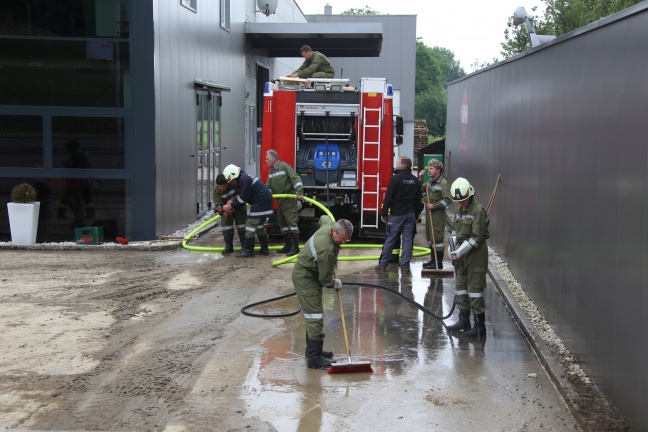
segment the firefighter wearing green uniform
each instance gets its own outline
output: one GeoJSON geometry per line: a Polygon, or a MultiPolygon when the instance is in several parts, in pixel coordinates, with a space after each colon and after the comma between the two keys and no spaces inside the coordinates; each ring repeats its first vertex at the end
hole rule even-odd
{"type": "Polygon", "coordinates": [[[459,322],[446,328],[451,331],[464,331],[464,335],[472,337],[486,336],[485,321],[485,310],[484,291],[486,287],[486,276],[488,265],[488,253],[486,241],[489,237],[487,212],[480,203],[474,199],[474,189],[466,179],[459,178],[451,185],[451,192],[454,200],[460,204],[454,217],[454,224],[453,237],[451,241],[450,256],[456,264],[456,289],[455,294],[459,311],[459,322]],[[471,309],[474,316],[474,325],[471,329],[470,316],[471,309]]]}
{"type": "Polygon", "coordinates": [[[334,223],[327,215],[320,217],[320,227],[306,242],[303,248],[299,253],[292,272],[292,279],[306,323],[306,353],[309,368],[328,369],[332,363],[324,357],[332,357],[332,353],[323,351],[324,334],[323,329],[323,314],[322,287],[340,289],[343,283],[334,277],[334,272],[337,262],[340,246],[351,238],[353,231],[353,226],[348,220],[342,219],[334,223]]]}
{"type": "Polygon", "coordinates": [[[302,65],[290,75],[291,77],[308,78],[334,78],[334,69],[327,57],[323,54],[317,51],[313,51],[307,44],[301,47],[300,52],[301,56],[305,59],[302,65]]]}
{"type": "MultiPolygon", "coordinates": [[[[428,171],[429,179],[424,186],[424,202],[426,206],[425,217],[427,227],[433,226],[434,239],[430,234],[431,228],[426,229],[426,237],[428,246],[431,250],[431,260],[423,264],[423,269],[436,269],[438,261],[438,269],[443,269],[444,239],[446,215],[446,209],[452,201],[452,196],[450,192],[450,186],[443,175],[444,168],[442,163],[438,160],[433,158],[429,162],[429,166],[428,171]],[[432,216],[432,221],[430,221],[430,212],[432,216]],[[436,262],[434,254],[436,254],[436,262]]],[[[419,178],[423,178],[424,170],[419,173],[419,178]]]]}
{"type": "Polygon", "coordinates": [[[241,244],[244,245],[245,233],[245,229],[247,218],[247,211],[245,207],[240,208],[232,214],[226,214],[223,210],[223,206],[230,204],[238,197],[238,186],[233,183],[228,183],[223,174],[218,174],[216,178],[217,187],[213,190],[213,200],[215,211],[221,215],[222,227],[222,231],[225,243],[225,247],[221,253],[226,254],[234,252],[233,248],[234,230],[236,227],[241,244]]]}
{"type": "MultiPolygon", "coordinates": [[[[303,200],[303,185],[300,177],[288,163],[279,160],[279,154],[274,150],[268,150],[266,156],[266,162],[270,168],[266,185],[271,190],[273,194],[295,194],[298,200],[303,200]]],[[[281,253],[285,253],[289,256],[297,255],[299,251],[298,205],[296,200],[291,198],[277,199],[277,221],[279,225],[286,242],[285,246],[277,252],[281,253]]]]}

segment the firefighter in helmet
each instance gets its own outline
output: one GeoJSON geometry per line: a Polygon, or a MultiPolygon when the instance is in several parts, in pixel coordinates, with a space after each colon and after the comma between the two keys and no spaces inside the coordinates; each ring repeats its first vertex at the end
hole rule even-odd
{"type": "Polygon", "coordinates": [[[459,322],[446,327],[450,331],[463,331],[465,336],[474,337],[486,336],[485,321],[485,308],[484,291],[486,287],[486,276],[488,265],[488,253],[486,241],[489,237],[487,213],[483,206],[474,198],[475,192],[468,180],[460,177],[453,182],[450,189],[454,201],[460,203],[454,218],[454,228],[451,241],[450,256],[456,266],[456,289],[455,293],[459,312],[459,322]],[[474,325],[471,329],[470,318],[471,309],[474,316],[474,325]]]}
{"type": "Polygon", "coordinates": [[[245,243],[245,229],[247,217],[247,212],[245,206],[241,207],[232,214],[226,214],[223,209],[224,205],[232,203],[238,196],[238,187],[233,183],[228,183],[223,174],[218,174],[216,178],[217,187],[213,190],[213,200],[216,212],[221,215],[222,227],[222,231],[225,243],[225,247],[222,252],[224,254],[232,253],[234,251],[233,247],[234,229],[237,229],[242,248],[245,243]]]}
{"type": "Polygon", "coordinates": [[[228,183],[232,183],[239,188],[239,196],[230,204],[225,204],[222,209],[226,214],[230,214],[249,203],[251,207],[246,223],[245,230],[245,243],[237,257],[254,257],[255,239],[255,232],[259,239],[260,245],[259,255],[269,255],[268,243],[267,236],[264,224],[267,218],[273,214],[273,201],[271,191],[257,178],[249,175],[238,166],[231,164],[224,169],[223,174],[228,183]]]}

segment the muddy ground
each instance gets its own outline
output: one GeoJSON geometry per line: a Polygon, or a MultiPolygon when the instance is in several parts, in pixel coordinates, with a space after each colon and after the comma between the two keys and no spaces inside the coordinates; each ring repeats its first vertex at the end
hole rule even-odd
{"type": "MultiPolygon", "coordinates": [[[[253,301],[293,292],[290,276],[291,266],[270,266],[276,255],[245,260],[208,253],[190,253],[183,249],[142,251],[116,248],[106,250],[78,251],[0,250],[0,429],[49,430],[143,430],[186,431],[213,430],[276,430],[271,424],[246,413],[247,408],[240,397],[241,386],[253,363],[259,342],[282,330],[282,320],[241,319],[241,307],[253,301]]],[[[202,239],[203,244],[220,245],[220,235],[215,232],[202,239]]],[[[341,266],[340,276],[355,270],[367,262],[341,266]]],[[[601,413],[602,405],[588,407],[593,412],[601,413]]]]}

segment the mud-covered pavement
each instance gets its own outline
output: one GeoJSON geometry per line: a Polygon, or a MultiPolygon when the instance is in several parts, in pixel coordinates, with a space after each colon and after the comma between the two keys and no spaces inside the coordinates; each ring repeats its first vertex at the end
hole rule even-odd
{"type": "MultiPolygon", "coordinates": [[[[271,266],[277,255],[244,260],[215,253],[178,250],[152,251],[107,250],[103,251],[0,251],[0,429],[45,430],[201,431],[220,430],[378,431],[399,429],[422,430],[579,430],[578,425],[492,289],[487,300],[491,315],[499,320],[486,342],[468,342],[448,336],[439,322],[392,295],[366,288],[348,287],[343,290],[345,314],[354,354],[372,361],[375,373],[330,375],[305,368],[303,320],[301,315],[274,320],[242,316],[241,306],[292,292],[291,265],[271,266]]],[[[397,270],[383,278],[372,271],[373,261],[341,262],[338,271],[341,279],[390,284],[440,314],[452,305],[452,289],[420,277],[420,258],[411,275],[400,275],[397,270]]],[[[338,307],[332,292],[325,294],[327,348],[346,358],[338,307]]],[[[271,307],[284,313],[297,307],[295,296],[271,307]]],[[[201,244],[220,245],[220,235],[214,233],[201,238],[201,244]]]]}

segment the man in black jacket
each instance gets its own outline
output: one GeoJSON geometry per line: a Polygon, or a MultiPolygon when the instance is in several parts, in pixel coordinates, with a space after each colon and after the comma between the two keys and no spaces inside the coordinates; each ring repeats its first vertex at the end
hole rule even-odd
{"type": "Polygon", "coordinates": [[[390,256],[399,237],[402,237],[400,266],[403,271],[409,271],[413,248],[413,240],[418,216],[423,209],[421,181],[411,173],[412,161],[406,157],[400,157],[398,167],[388,185],[381,212],[381,220],[387,224],[387,235],[376,270],[381,271],[386,271],[390,260],[390,256]]]}

